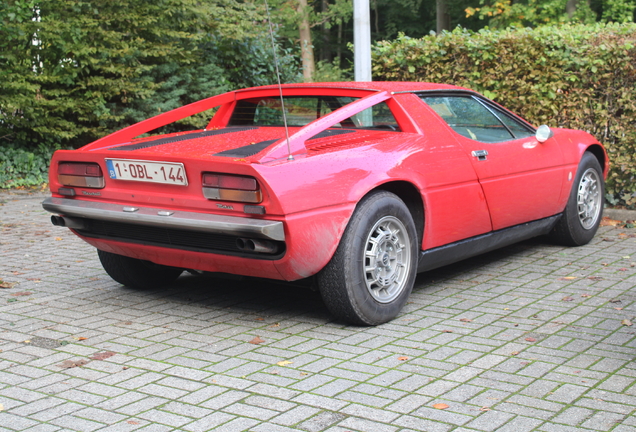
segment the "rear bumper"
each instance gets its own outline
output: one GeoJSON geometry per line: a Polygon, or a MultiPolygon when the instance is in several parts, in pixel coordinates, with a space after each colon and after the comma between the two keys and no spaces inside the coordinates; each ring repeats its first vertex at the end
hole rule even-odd
{"type": "Polygon", "coordinates": [[[248,218],[181,211],[176,211],[156,208],[123,206],[122,205],[62,198],[51,197],[44,200],[42,204],[43,208],[52,213],[66,216],[149,226],[180,229],[190,231],[253,237],[281,241],[285,241],[283,222],[248,218]]]}

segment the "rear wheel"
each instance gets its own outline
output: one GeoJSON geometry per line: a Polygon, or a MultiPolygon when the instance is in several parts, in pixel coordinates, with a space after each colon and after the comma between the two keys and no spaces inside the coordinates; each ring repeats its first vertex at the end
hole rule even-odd
{"type": "Polygon", "coordinates": [[[569,246],[578,246],[586,244],[594,237],[602,218],[604,194],[604,183],[602,169],[596,157],[587,151],[581,159],[567,205],[562,217],[555,227],[551,235],[555,242],[569,246]]]}
{"type": "Polygon", "coordinates": [[[112,279],[121,284],[132,288],[145,289],[161,286],[171,283],[179,277],[183,270],[178,268],[155,264],[151,262],[128,257],[98,250],[98,255],[104,269],[112,279]]]}
{"type": "Polygon", "coordinates": [[[406,302],[412,289],[416,275],[418,242],[414,222],[406,205],[393,193],[381,191],[367,196],[360,202],[347,227],[334,256],[324,269],[317,276],[318,288],[327,307],[338,319],[355,324],[364,325],[376,325],[389,321],[397,316],[406,302]]]}

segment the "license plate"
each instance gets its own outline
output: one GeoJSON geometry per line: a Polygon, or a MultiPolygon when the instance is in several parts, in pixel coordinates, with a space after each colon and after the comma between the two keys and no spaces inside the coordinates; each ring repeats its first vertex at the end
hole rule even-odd
{"type": "Polygon", "coordinates": [[[137,181],[167,184],[184,185],[188,184],[184,167],[182,163],[158,162],[118,159],[105,159],[110,179],[137,181]]]}

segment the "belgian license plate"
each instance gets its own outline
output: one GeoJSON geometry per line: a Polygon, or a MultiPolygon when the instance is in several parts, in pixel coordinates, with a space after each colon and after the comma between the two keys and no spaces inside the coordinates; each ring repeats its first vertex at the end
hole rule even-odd
{"type": "Polygon", "coordinates": [[[183,185],[187,185],[188,183],[183,163],[144,161],[138,160],[113,159],[105,159],[109,176],[112,179],[137,181],[168,184],[183,185]]]}

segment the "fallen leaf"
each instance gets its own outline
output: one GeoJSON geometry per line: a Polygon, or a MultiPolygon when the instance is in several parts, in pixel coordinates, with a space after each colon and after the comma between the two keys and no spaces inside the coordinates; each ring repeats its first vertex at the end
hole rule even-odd
{"type": "Polygon", "coordinates": [[[603,278],[599,276],[591,276],[589,277],[588,278],[588,279],[593,280],[603,280],[603,278]]]}
{"type": "Polygon", "coordinates": [[[568,301],[566,302],[572,301],[575,299],[569,296],[565,296],[567,297],[562,298],[562,301],[568,301]]]}
{"type": "Polygon", "coordinates": [[[79,367],[86,365],[88,362],[88,360],[81,359],[83,360],[75,360],[77,361],[71,360],[67,360],[58,365],[57,366],[64,369],[68,369],[72,368],[79,367]]]}
{"type": "Polygon", "coordinates": [[[567,277],[563,277],[559,279],[561,280],[573,280],[577,279],[577,277],[569,276],[567,277]]]}
{"type": "Polygon", "coordinates": [[[628,319],[623,319],[621,322],[622,325],[627,326],[631,326],[633,325],[631,321],[628,319]]]}
{"type": "Polygon", "coordinates": [[[600,226],[617,226],[622,224],[622,222],[617,220],[614,220],[608,217],[603,217],[600,223],[600,226]]]}
{"type": "Polygon", "coordinates": [[[266,341],[262,339],[261,338],[257,336],[248,342],[251,344],[257,345],[262,343],[266,341]]]}
{"type": "Polygon", "coordinates": [[[16,296],[14,297],[23,296],[28,296],[32,295],[32,292],[18,292],[16,293],[12,293],[11,296],[16,296]]]}
{"type": "Polygon", "coordinates": [[[622,310],[624,309],[621,307],[616,307],[613,309],[621,311],[622,310]]]}
{"type": "Polygon", "coordinates": [[[127,423],[133,425],[139,425],[140,423],[136,421],[132,420],[128,420],[127,423]]]}
{"type": "Polygon", "coordinates": [[[627,268],[619,268],[618,271],[620,271],[624,272],[628,270],[627,268]]]}
{"type": "Polygon", "coordinates": [[[526,341],[531,342],[536,342],[536,339],[531,337],[529,337],[525,339],[526,341]]]}
{"type": "Polygon", "coordinates": [[[490,411],[491,409],[489,407],[485,406],[481,408],[480,407],[480,411],[490,411]]]}
{"type": "Polygon", "coordinates": [[[581,297],[588,298],[592,296],[589,294],[582,294],[581,297]]]}
{"type": "Polygon", "coordinates": [[[73,339],[80,341],[86,340],[89,338],[83,337],[73,337],[73,339]]]}
{"type": "Polygon", "coordinates": [[[614,303],[619,303],[622,301],[619,299],[612,299],[610,300],[609,301],[609,302],[614,303]]]}
{"type": "Polygon", "coordinates": [[[279,366],[285,366],[293,363],[293,362],[286,360],[285,360],[275,363],[279,366]]]}
{"type": "Polygon", "coordinates": [[[515,351],[510,354],[513,356],[515,356],[519,354],[521,352],[517,351],[515,351]]]}
{"type": "Polygon", "coordinates": [[[401,356],[397,358],[400,361],[405,361],[409,359],[409,357],[405,356],[401,356]]]}
{"type": "Polygon", "coordinates": [[[472,320],[467,318],[461,318],[460,321],[463,322],[472,322],[472,320]]]}
{"type": "Polygon", "coordinates": [[[433,408],[437,409],[442,410],[449,408],[449,405],[443,403],[433,404],[433,408]]]}
{"type": "Polygon", "coordinates": [[[270,326],[272,328],[280,327],[280,323],[276,323],[270,326]]]}
{"type": "Polygon", "coordinates": [[[16,283],[6,282],[0,280],[0,288],[7,289],[9,289],[13,287],[16,283]]]}
{"type": "Polygon", "coordinates": [[[0,404],[0,411],[3,411],[4,409],[4,408],[3,404],[0,404]]]}
{"type": "Polygon", "coordinates": [[[260,318],[255,318],[256,321],[264,321],[264,318],[258,317],[260,318]]]}
{"type": "Polygon", "coordinates": [[[7,303],[17,302],[19,300],[15,298],[10,298],[12,299],[7,299],[7,303]]]}
{"type": "Polygon", "coordinates": [[[110,351],[104,351],[106,352],[101,352],[94,354],[88,358],[92,359],[90,360],[104,360],[111,357],[115,355],[117,353],[110,351]]]}
{"type": "Polygon", "coordinates": [[[56,241],[60,241],[63,239],[60,237],[56,237],[55,239],[56,241]]]}

